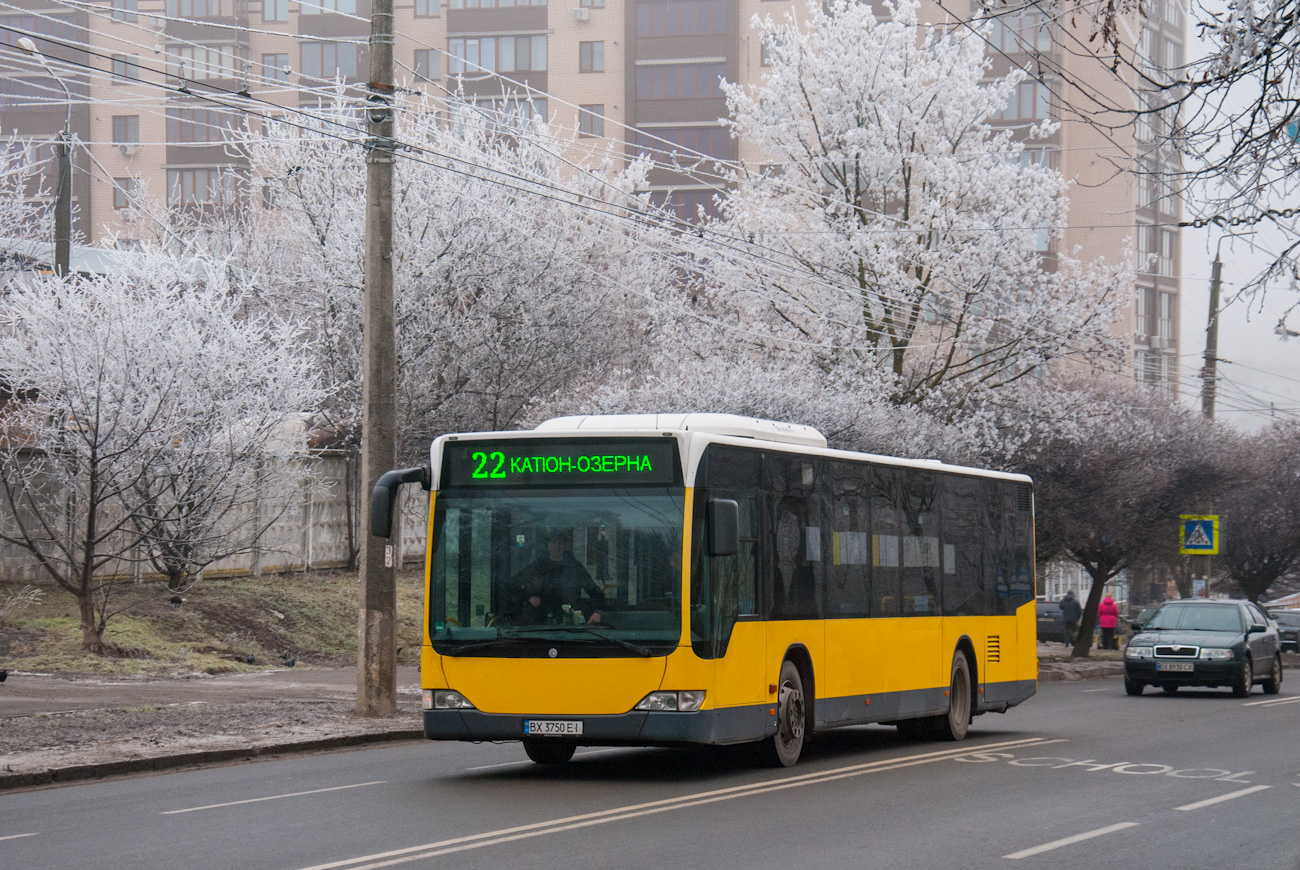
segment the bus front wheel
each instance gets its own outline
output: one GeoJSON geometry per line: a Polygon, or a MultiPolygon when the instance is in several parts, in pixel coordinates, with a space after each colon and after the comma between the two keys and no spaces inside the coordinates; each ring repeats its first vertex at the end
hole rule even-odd
{"type": "Polygon", "coordinates": [[[567,763],[572,757],[576,749],[576,744],[566,741],[544,738],[539,739],[524,739],[523,744],[525,751],[530,759],[536,763],[550,765],[567,763]]]}
{"type": "Polygon", "coordinates": [[[789,767],[794,765],[800,757],[805,740],[806,714],[806,703],[801,675],[798,668],[793,662],[786,660],[782,664],[778,686],[778,732],[764,742],[764,754],[769,764],[775,766],[789,767]]]}

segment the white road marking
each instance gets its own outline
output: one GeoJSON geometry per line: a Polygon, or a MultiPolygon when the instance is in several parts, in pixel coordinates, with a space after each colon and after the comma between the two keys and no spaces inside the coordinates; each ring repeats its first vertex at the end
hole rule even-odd
{"type": "Polygon", "coordinates": [[[1252,787],[1194,803],[1174,808],[1179,811],[1191,811],[1223,802],[1229,800],[1245,796],[1271,788],[1272,786],[1262,785],[1252,787]]]}
{"type": "Polygon", "coordinates": [[[1137,826],[1136,822],[1123,822],[1106,827],[1064,838],[1003,856],[1004,858],[1016,860],[1056,849],[1129,828],[1137,826]]]}
{"type": "Polygon", "coordinates": [[[14,835],[0,836],[0,841],[23,838],[38,835],[39,832],[31,832],[33,833],[18,834],[14,835]]]}
{"type": "Polygon", "coordinates": [[[1241,706],[1276,706],[1300,702],[1300,696],[1289,696],[1291,697],[1275,698],[1266,700],[1250,702],[1241,706]]]}
{"type": "Polygon", "coordinates": [[[268,796],[203,806],[160,812],[164,815],[179,814],[205,810],[247,804],[266,801],[324,793],[383,784],[384,780],[304,791],[300,792],[268,796]]]}
{"type": "Polygon", "coordinates": [[[1110,688],[1101,688],[1103,689],[1082,690],[1081,693],[1089,693],[1108,692],[1115,691],[1110,688]]]}
{"type": "Polygon", "coordinates": [[[703,792],[481,833],[312,866],[302,870],[330,870],[347,867],[351,870],[370,870],[535,837],[559,833],[722,801],[833,781],[861,775],[898,769],[945,760],[958,755],[1005,747],[1039,745],[1053,741],[1032,738],[942,751],[860,764],[831,770],[703,792]]]}

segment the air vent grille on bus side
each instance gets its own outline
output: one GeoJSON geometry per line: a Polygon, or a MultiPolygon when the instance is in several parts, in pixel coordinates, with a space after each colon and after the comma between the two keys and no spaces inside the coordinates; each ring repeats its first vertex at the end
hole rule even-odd
{"type": "Polygon", "coordinates": [[[1000,663],[1000,636],[988,636],[986,643],[987,662],[991,663],[1000,663]]]}
{"type": "Polygon", "coordinates": [[[1030,487],[1022,484],[1017,486],[1016,490],[1017,502],[1017,509],[1024,512],[1029,512],[1032,508],[1032,491],[1030,487]]]}

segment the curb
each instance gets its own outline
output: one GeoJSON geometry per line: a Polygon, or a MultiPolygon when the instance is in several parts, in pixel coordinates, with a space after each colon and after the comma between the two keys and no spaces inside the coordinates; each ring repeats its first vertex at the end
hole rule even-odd
{"type": "Polygon", "coordinates": [[[326,737],[287,743],[198,751],[54,768],[26,773],[0,773],[0,791],[46,785],[51,785],[144,772],[158,771],[290,754],[307,753],[377,743],[424,739],[423,729],[403,729],[393,731],[326,737]]]}

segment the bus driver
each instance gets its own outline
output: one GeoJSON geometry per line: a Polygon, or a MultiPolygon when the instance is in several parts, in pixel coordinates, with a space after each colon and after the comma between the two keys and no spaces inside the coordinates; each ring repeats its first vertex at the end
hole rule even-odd
{"type": "Polygon", "coordinates": [[[582,613],[585,604],[591,611],[584,622],[598,625],[601,621],[600,605],[605,601],[604,593],[574,556],[570,548],[572,532],[566,531],[549,531],[546,535],[546,552],[513,578],[511,584],[516,596],[514,610],[515,622],[520,625],[532,625],[567,622],[571,613],[582,613]],[[579,597],[585,592],[586,599],[579,597]]]}

